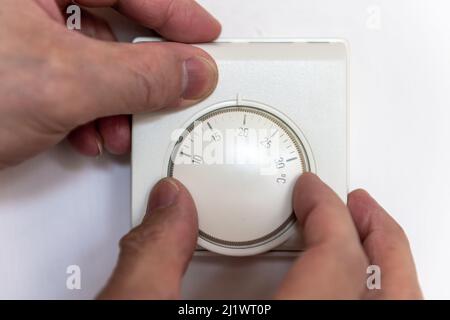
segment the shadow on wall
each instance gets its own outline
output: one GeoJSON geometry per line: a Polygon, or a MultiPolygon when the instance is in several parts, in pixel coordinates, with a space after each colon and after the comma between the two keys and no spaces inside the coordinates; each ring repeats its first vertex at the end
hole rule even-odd
{"type": "Polygon", "coordinates": [[[188,297],[191,299],[272,299],[285,274],[286,274],[296,257],[263,256],[243,257],[235,257],[215,256],[196,256],[192,261],[185,276],[182,289],[182,297],[188,297]]]}

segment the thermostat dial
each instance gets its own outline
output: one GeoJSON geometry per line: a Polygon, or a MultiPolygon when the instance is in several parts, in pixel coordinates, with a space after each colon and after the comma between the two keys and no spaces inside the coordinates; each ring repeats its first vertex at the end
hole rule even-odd
{"type": "Polygon", "coordinates": [[[208,250],[222,254],[238,256],[252,255],[271,250],[289,238],[296,228],[296,220],[292,206],[292,194],[295,183],[300,174],[312,170],[311,157],[307,152],[306,140],[301,133],[288,118],[274,109],[263,105],[229,105],[220,107],[213,107],[191,119],[176,138],[176,142],[172,148],[168,168],[168,175],[181,181],[191,193],[197,207],[199,222],[199,245],[208,250]]]}

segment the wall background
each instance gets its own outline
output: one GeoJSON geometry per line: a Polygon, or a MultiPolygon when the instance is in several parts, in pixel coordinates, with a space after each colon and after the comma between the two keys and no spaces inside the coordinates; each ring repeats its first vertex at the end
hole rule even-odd
{"type": "MultiPolygon", "coordinates": [[[[450,259],[448,227],[450,223],[450,125],[450,23],[448,17],[450,2],[443,0],[340,0],[244,0],[201,0],[203,4],[223,22],[223,37],[303,37],[346,38],[351,44],[350,169],[350,188],[365,187],[402,225],[409,236],[424,293],[427,298],[450,298],[450,291],[446,276],[450,259]]],[[[85,159],[73,153],[65,143],[23,165],[0,172],[0,298],[92,298],[109,277],[117,255],[117,242],[129,228],[130,178],[129,159],[104,157],[96,160],[85,159]],[[66,290],[66,267],[74,263],[82,268],[82,290],[66,290]]],[[[196,258],[188,270],[183,289],[185,298],[268,298],[291,263],[288,258],[260,258],[243,259],[226,258],[196,258]]],[[[107,16],[123,42],[147,32],[113,13],[102,9],[101,14],[107,16]]]]}

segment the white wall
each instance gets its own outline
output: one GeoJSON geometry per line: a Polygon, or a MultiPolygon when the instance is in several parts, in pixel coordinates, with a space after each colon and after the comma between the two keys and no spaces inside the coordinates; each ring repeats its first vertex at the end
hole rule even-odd
{"type": "MultiPolygon", "coordinates": [[[[449,1],[403,0],[277,0],[202,0],[203,4],[223,21],[223,37],[336,37],[348,39],[351,45],[350,187],[365,187],[395,216],[409,235],[426,298],[450,298],[446,270],[450,260],[448,227],[450,223],[450,128],[448,124],[450,117],[450,23],[446,13],[450,8],[449,1]],[[368,13],[380,11],[380,25],[368,13]]],[[[130,191],[128,159],[114,159],[86,160],[76,155],[64,144],[19,167],[0,172],[0,298],[92,298],[107,279],[116,258],[118,239],[128,230],[130,191]],[[72,263],[82,267],[82,291],[70,291],[65,288],[66,267],[72,263]]],[[[290,264],[289,259],[252,258],[247,260],[224,258],[197,258],[189,268],[183,291],[186,298],[231,297],[268,297],[290,264]]],[[[129,26],[128,22],[108,14],[114,22],[114,28],[124,41],[144,32],[140,29],[129,26]]]]}

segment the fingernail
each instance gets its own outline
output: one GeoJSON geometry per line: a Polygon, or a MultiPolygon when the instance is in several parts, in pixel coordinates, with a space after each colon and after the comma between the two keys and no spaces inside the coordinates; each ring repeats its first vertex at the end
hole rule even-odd
{"type": "Polygon", "coordinates": [[[175,203],[179,192],[179,188],[175,181],[169,177],[158,182],[151,192],[149,202],[147,213],[157,209],[169,207],[175,203]]]}
{"type": "Polygon", "coordinates": [[[187,59],[184,63],[184,70],[183,91],[182,98],[189,100],[198,100],[207,96],[213,91],[217,84],[218,72],[216,65],[208,59],[198,56],[187,59]]]}

